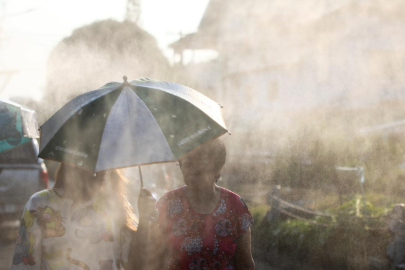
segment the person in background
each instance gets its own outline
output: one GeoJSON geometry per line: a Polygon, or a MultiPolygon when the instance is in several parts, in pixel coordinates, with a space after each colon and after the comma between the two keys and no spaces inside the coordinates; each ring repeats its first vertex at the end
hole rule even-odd
{"type": "Polygon", "coordinates": [[[12,263],[11,269],[143,269],[146,256],[143,247],[147,241],[144,231],[148,231],[149,221],[149,210],[154,209],[155,201],[148,190],[142,189],[138,201],[138,205],[140,216],[139,222],[125,196],[125,179],[118,170],[105,171],[95,174],[61,163],[56,174],[55,187],[33,194],[27,203],[23,215],[12,263]],[[132,254],[129,259],[128,254],[132,254]]]}
{"type": "Polygon", "coordinates": [[[152,246],[153,254],[149,258],[149,269],[238,269],[249,270],[255,267],[251,252],[251,226],[253,219],[244,201],[236,194],[231,191],[221,187],[216,184],[222,168],[225,163],[226,150],[224,145],[218,138],[204,145],[190,153],[179,162],[184,179],[185,186],[167,193],[156,203],[159,214],[157,225],[152,227],[152,246]]]}

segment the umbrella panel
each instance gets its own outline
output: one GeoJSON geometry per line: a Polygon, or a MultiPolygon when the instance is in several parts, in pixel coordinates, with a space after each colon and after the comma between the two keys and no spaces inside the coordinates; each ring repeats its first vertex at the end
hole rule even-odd
{"type": "Polygon", "coordinates": [[[175,160],[171,150],[156,120],[146,105],[134,92],[130,87],[126,86],[123,90],[112,108],[105,127],[96,167],[96,171],[100,171],[115,168],[127,167],[142,164],[166,162],[175,160]]]}
{"type": "Polygon", "coordinates": [[[41,126],[40,147],[40,153],[42,153],[45,147],[56,134],[59,129],[65,124],[67,120],[77,113],[82,107],[107,94],[120,88],[123,84],[115,83],[109,83],[97,90],[91,91],[78,96],[67,103],[60,109],[49,119],[47,120],[45,124],[41,126]]]}
{"type": "Polygon", "coordinates": [[[189,152],[201,145],[224,134],[228,131],[192,104],[176,96],[160,90],[148,88],[132,86],[133,90],[149,109],[155,118],[171,149],[176,160],[180,159],[189,152]]]}
{"type": "Polygon", "coordinates": [[[103,132],[111,109],[121,92],[121,90],[117,90],[109,93],[84,106],[73,116],[66,121],[64,125],[60,128],[52,139],[41,152],[39,157],[56,161],[60,161],[92,171],[94,171],[96,164],[103,132]]]}

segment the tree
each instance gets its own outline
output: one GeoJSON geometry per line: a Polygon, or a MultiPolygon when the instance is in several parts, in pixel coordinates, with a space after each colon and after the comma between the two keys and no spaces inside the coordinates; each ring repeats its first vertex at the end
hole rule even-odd
{"type": "Polygon", "coordinates": [[[70,99],[85,92],[96,89],[111,81],[122,81],[123,75],[127,75],[129,80],[144,77],[163,79],[169,75],[170,71],[169,63],[158,46],[155,38],[130,21],[118,22],[113,20],[97,21],[77,29],[68,37],[62,40],[53,50],[48,61],[48,72],[43,105],[38,112],[41,124],[70,99]]]}

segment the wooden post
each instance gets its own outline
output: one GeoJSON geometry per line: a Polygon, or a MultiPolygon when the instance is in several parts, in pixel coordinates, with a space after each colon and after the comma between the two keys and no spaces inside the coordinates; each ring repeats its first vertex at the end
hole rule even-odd
{"type": "Polygon", "coordinates": [[[271,207],[270,211],[267,212],[267,217],[266,217],[268,222],[277,222],[280,216],[280,212],[278,210],[280,206],[280,205],[279,201],[274,199],[275,198],[279,198],[281,190],[281,186],[279,185],[275,185],[277,186],[273,186],[273,188],[271,194],[268,199],[268,201],[271,207]]]}
{"type": "Polygon", "coordinates": [[[404,263],[404,243],[405,245],[404,236],[404,231],[405,227],[404,220],[404,209],[405,205],[403,204],[396,204],[393,210],[393,214],[392,218],[394,219],[393,228],[392,227],[394,234],[394,249],[393,264],[391,268],[392,269],[396,269],[396,267],[404,263]]]}

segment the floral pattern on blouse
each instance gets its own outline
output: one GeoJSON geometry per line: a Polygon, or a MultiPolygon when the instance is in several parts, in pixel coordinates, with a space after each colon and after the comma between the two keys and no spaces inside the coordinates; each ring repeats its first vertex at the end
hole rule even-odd
{"type": "Polygon", "coordinates": [[[172,233],[177,236],[179,236],[186,233],[187,229],[187,224],[185,220],[183,219],[179,219],[174,221],[172,229],[172,233]]]}
{"type": "Polygon", "coordinates": [[[177,198],[170,200],[168,203],[169,207],[168,208],[169,215],[172,217],[176,215],[181,213],[183,208],[182,205],[181,200],[178,198],[177,198]]]}
{"type": "Polygon", "coordinates": [[[182,250],[184,250],[190,255],[194,252],[200,252],[202,248],[203,245],[202,238],[199,236],[195,238],[189,237],[184,238],[184,240],[182,244],[182,250]]]}
{"type": "Polygon", "coordinates": [[[216,211],[212,214],[215,216],[217,216],[221,214],[225,213],[226,209],[226,206],[225,199],[221,199],[220,202],[220,204],[216,211]]]}
{"type": "Polygon", "coordinates": [[[189,204],[185,194],[186,186],[180,188],[167,193],[158,201],[157,206],[159,213],[159,225],[166,237],[167,244],[169,248],[169,253],[165,260],[164,269],[188,269],[192,270],[209,269],[235,269],[232,260],[236,248],[236,244],[239,237],[247,231],[253,222],[253,219],[249,211],[247,206],[238,195],[224,188],[221,188],[221,197],[218,204],[210,214],[200,214],[193,211],[189,204]]]}
{"type": "Polygon", "coordinates": [[[231,227],[232,225],[230,221],[226,219],[221,219],[216,223],[215,228],[217,235],[222,236],[224,237],[229,235],[231,232],[231,227]]]}
{"type": "Polygon", "coordinates": [[[91,200],[87,202],[74,204],[73,200],[62,198],[53,188],[33,194],[27,203],[24,210],[11,266],[11,270],[40,269],[107,269],[118,270],[127,262],[129,250],[132,239],[131,233],[123,223],[113,222],[114,211],[106,202],[104,197],[98,194],[91,200]]]}

